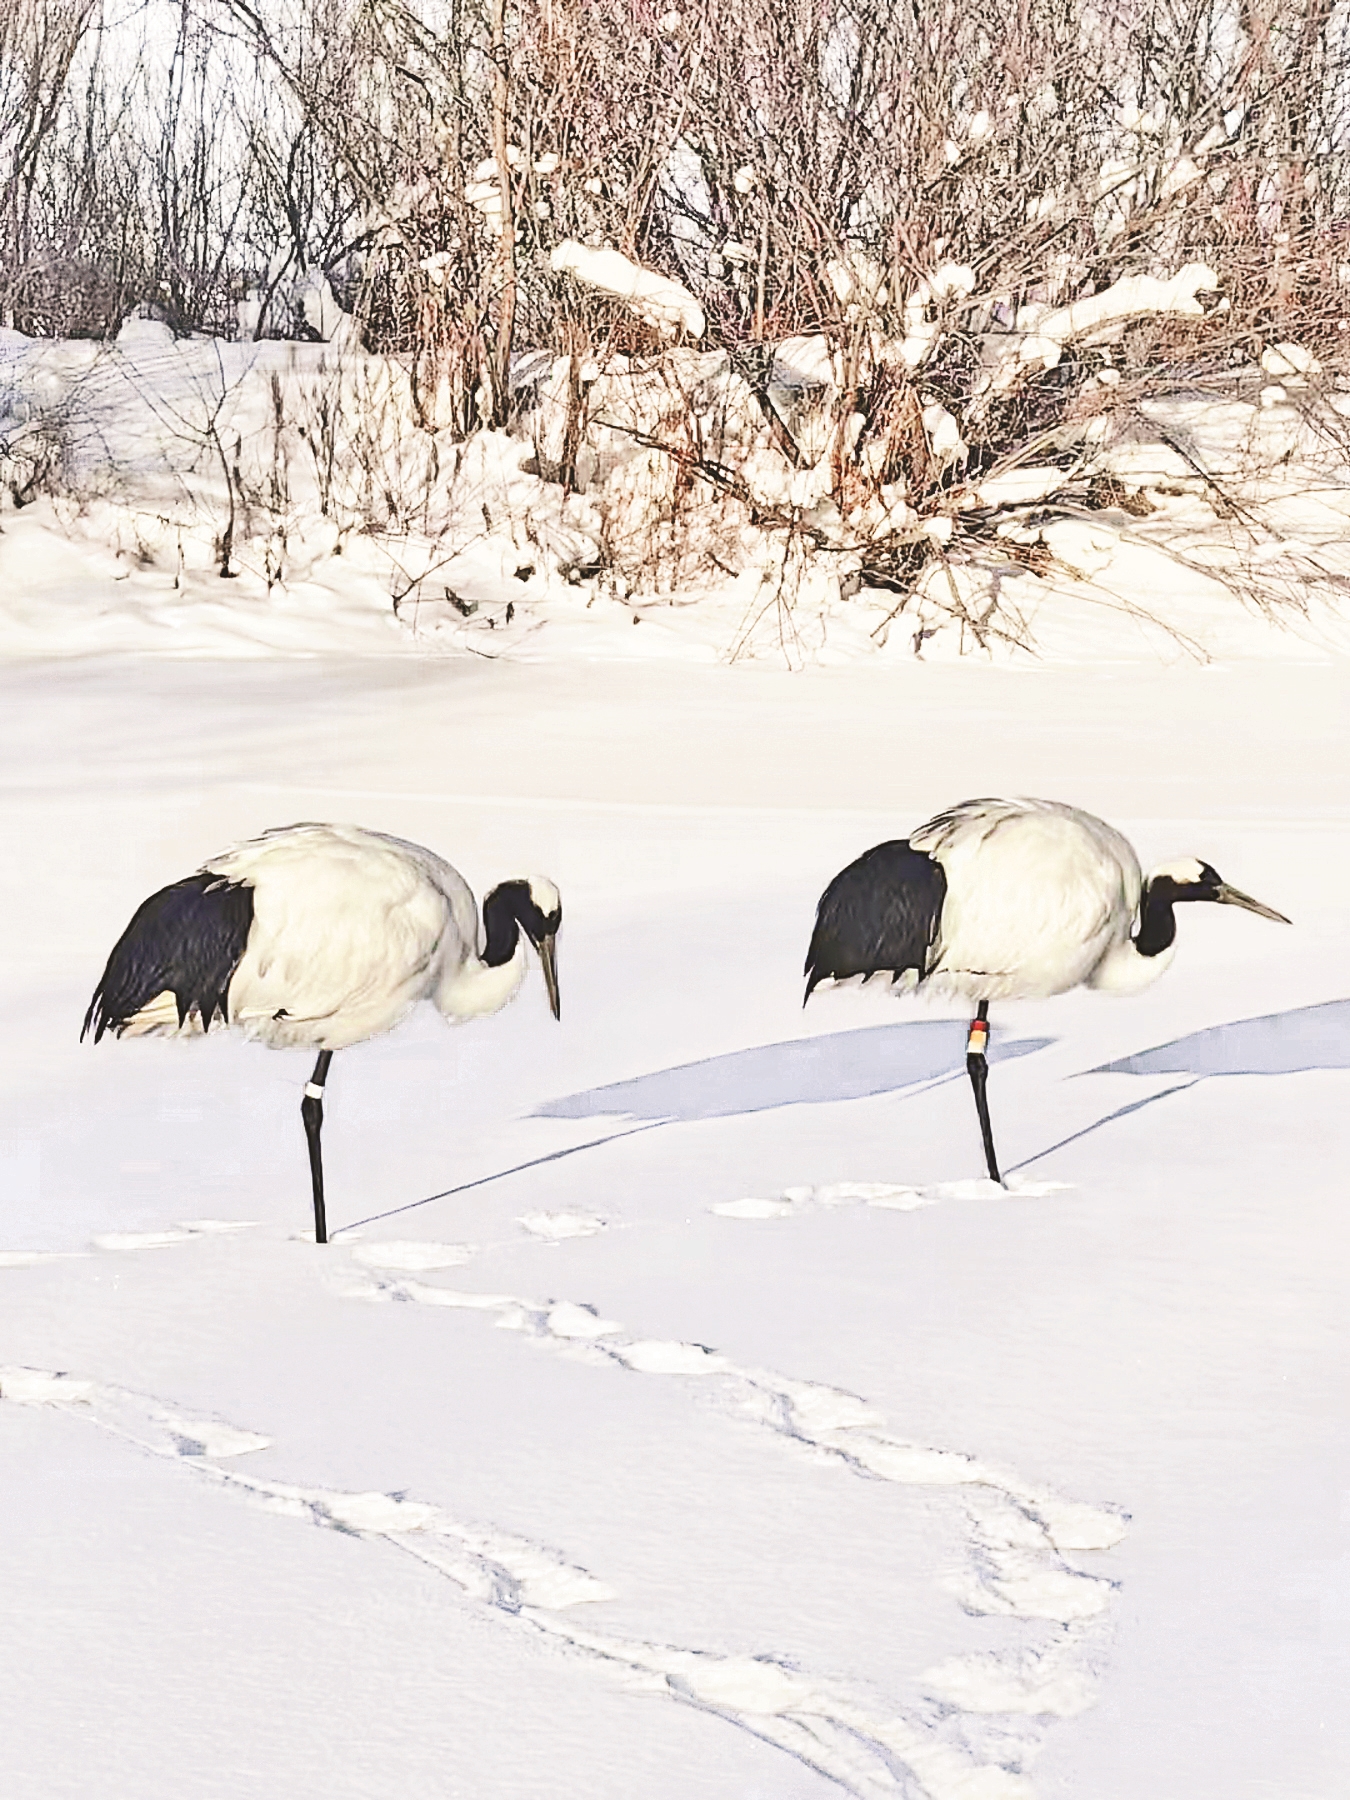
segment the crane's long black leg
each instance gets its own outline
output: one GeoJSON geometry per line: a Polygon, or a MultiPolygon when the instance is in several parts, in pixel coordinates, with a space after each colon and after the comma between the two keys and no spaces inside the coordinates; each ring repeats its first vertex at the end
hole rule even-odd
{"type": "Polygon", "coordinates": [[[972,1085],[979,1119],[989,1178],[1002,1186],[993,1138],[986,1093],[988,1071],[986,1050],[988,1039],[988,1002],[980,1002],[977,1015],[970,1027],[967,1044],[967,1069],[972,1085]]]}
{"type": "Polygon", "coordinates": [[[316,1243],[323,1244],[328,1241],[325,1206],[321,1146],[321,1132],[323,1116],[322,1097],[333,1052],[325,1050],[320,1053],[310,1080],[305,1089],[301,1112],[307,1140],[312,1181],[316,1243]]]}

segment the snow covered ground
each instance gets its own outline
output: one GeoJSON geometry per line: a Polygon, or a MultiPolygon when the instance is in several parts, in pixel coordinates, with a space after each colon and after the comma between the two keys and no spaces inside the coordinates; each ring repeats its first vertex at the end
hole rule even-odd
{"type": "Polygon", "coordinates": [[[225,661],[104,656],[0,664],[0,1186],[3,1792],[14,1800],[446,1800],[801,1800],[843,1792],[871,1800],[1335,1800],[1350,1766],[1344,1184],[1350,1075],[1346,664],[1283,644],[1275,664],[861,665],[791,674],[667,663],[391,658],[225,661]],[[543,868],[564,893],[559,1027],[536,974],[504,1014],[452,1032],[431,1014],[335,1060],[325,1136],[335,1243],[312,1244],[299,1099],[309,1059],[233,1041],[78,1044],[79,1021],[109,946],[140,899],[237,836],[308,817],[354,820],[436,846],[475,884],[543,868]],[[1093,808],[1129,832],[1146,863],[1192,851],[1296,921],[1288,930],[1227,909],[1191,908],[1174,970],[1135,1001],[1081,995],[997,1009],[991,1097],[1013,1191],[985,1187],[956,1020],[875,992],[822,993],[802,1012],[800,969],[816,895],[844,860],[957,798],[992,791],[1045,793],[1093,808]]]}
{"type": "Polygon", "coordinates": [[[1337,378],[1273,388],[1259,369],[1237,370],[1223,390],[1162,397],[1129,409],[1077,470],[1035,460],[928,495],[924,522],[906,500],[870,502],[847,523],[834,506],[830,353],[824,338],[786,339],[774,362],[783,407],[796,395],[806,467],[796,472],[763,445],[764,421],[722,352],[618,363],[593,381],[582,493],[540,474],[558,461],[567,415],[568,363],[525,351],[514,365],[522,412],[510,432],[427,430],[400,361],[333,345],[176,339],[165,324],[131,317],[112,343],[31,339],[0,328],[0,493],[15,497],[0,534],[0,656],[146,652],[181,656],[344,655],[397,658],[470,653],[495,660],[758,661],[789,667],[963,659],[974,649],[1004,661],[1304,659],[1350,653],[1350,500],[1344,428],[1350,397],[1337,378]],[[642,445],[663,419],[673,383],[715,413],[753,412],[733,459],[766,507],[795,509],[793,532],[724,515],[714,485],[700,483],[673,527],[670,458],[642,445]],[[906,591],[864,583],[864,549],[884,569],[896,533],[952,547],[922,567],[906,591]],[[1087,504],[1089,469],[1114,489],[1087,504]],[[804,551],[804,531],[830,548],[804,551]]]}

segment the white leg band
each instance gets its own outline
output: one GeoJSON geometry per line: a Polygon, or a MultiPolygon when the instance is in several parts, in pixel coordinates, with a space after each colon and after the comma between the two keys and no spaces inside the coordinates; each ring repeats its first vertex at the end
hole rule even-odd
{"type": "Polygon", "coordinates": [[[309,1081],[305,1086],[304,1094],[307,1099],[322,1100],[325,1091],[323,1086],[309,1081]]]}

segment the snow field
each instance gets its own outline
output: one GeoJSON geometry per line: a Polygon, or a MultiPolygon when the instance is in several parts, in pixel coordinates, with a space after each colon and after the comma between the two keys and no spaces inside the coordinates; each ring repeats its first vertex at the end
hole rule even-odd
{"type": "MultiPolygon", "coordinates": [[[[269,1439],[213,1420],[183,1418],[140,1396],[52,1371],[0,1369],[0,1400],[55,1408],[86,1419],[149,1454],[185,1459],[189,1468],[283,1515],[386,1542],[408,1551],[474,1599],[507,1612],[609,1665],[655,1678],[656,1689],[721,1713],[861,1796],[894,1791],[896,1761],[939,1800],[962,1793],[1012,1800],[1031,1791],[1016,1775],[978,1764],[947,1740],[949,1725],[870,1715],[866,1704],[764,1657],[739,1657],[623,1640],[539,1616],[616,1598],[607,1586],[536,1546],[456,1522],[432,1504],[379,1493],[347,1494],[262,1480],[217,1467],[218,1461],[267,1447],[269,1439]]],[[[1082,1624],[1106,1608],[1111,1584],[1074,1571],[1061,1561],[1060,1549],[1104,1549],[1123,1536],[1124,1521],[1090,1507],[1067,1505],[962,1456],[899,1443],[883,1431],[873,1410],[851,1395],[740,1369],[700,1346],[626,1339],[618,1326],[568,1302],[543,1306],[388,1279],[353,1282],[340,1290],[350,1297],[403,1300],[496,1312],[497,1322],[560,1346],[604,1339],[600,1354],[643,1374],[720,1377],[735,1388],[734,1409],[860,1473],[918,1486],[971,1485],[979,1493],[971,1508],[972,1565],[961,1594],[968,1611],[1050,1621],[1069,1627],[1043,1656],[950,1658],[932,1679],[955,1713],[1051,1716],[1077,1713],[1090,1703],[1092,1685],[1082,1653],[1082,1624]]]]}
{"type": "Polygon", "coordinates": [[[1258,671],[917,671],[901,682],[697,671],[155,664],[129,660],[5,670],[0,1162],[6,1178],[0,1420],[12,1486],[3,1580],[27,1629],[8,1648],[15,1795],[307,1795],[815,1796],[1326,1796],[1344,1765],[1335,1516],[1342,1372],[1344,1072],[1332,1033],[1302,1073],[1216,1076],[1092,1071],[1216,1025],[1345,997],[1343,687],[1336,668],[1258,671]],[[430,1016],[335,1060],[325,1133],[337,1243],[312,1246],[298,1105],[307,1060],[234,1042],[77,1046],[78,1021],[108,945],[142,896],[248,830],[307,816],[350,818],[432,843],[482,888],[517,867],[545,868],[563,890],[562,1026],[549,1020],[537,975],[504,1014],[454,1033],[430,1016]],[[995,1015],[999,1040],[1040,1046],[994,1063],[990,1098],[1009,1164],[1036,1157],[1008,1197],[984,1185],[966,1085],[933,1068],[946,1029],[959,1076],[962,1026],[870,990],[801,999],[800,966],[815,895],[843,860],[960,795],[996,788],[1057,794],[1109,815],[1151,861],[1193,850],[1296,919],[1294,931],[1194,908],[1167,980],[1132,1003],[1076,995],[995,1015]],[[638,1093],[640,1111],[606,1114],[612,1087],[638,1093]],[[798,1046],[834,1037],[839,1047],[803,1064],[798,1046]]]}

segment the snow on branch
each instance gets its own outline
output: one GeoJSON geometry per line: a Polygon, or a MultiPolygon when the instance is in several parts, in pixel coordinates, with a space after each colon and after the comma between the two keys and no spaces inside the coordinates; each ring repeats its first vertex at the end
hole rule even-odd
{"type": "Polygon", "coordinates": [[[1189,263],[1168,280],[1144,275],[1124,277],[1104,291],[1037,316],[1039,308],[1025,306],[1017,315],[1021,336],[1000,349],[990,380],[994,393],[1007,394],[1032,370],[1055,368],[1069,343],[1098,343],[1113,340],[1128,322],[1152,315],[1202,316],[1207,310],[1199,295],[1218,292],[1221,281],[1213,269],[1201,263],[1189,263]]]}
{"type": "Polygon", "coordinates": [[[569,238],[556,246],[549,259],[554,272],[568,272],[578,282],[620,300],[638,317],[668,337],[684,332],[693,338],[702,338],[706,325],[704,311],[692,294],[679,282],[645,269],[614,250],[592,250],[569,238]]]}
{"type": "Polygon", "coordinates": [[[947,263],[938,268],[932,275],[922,279],[905,304],[904,313],[905,334],[900,347],[900,355],[906,366],[915,370],[928,358],[939,338],[942,329],[941,312],[945,304],[966,299],[975,291],[977,280],[974,272],[969,266],[947,263]]]}

